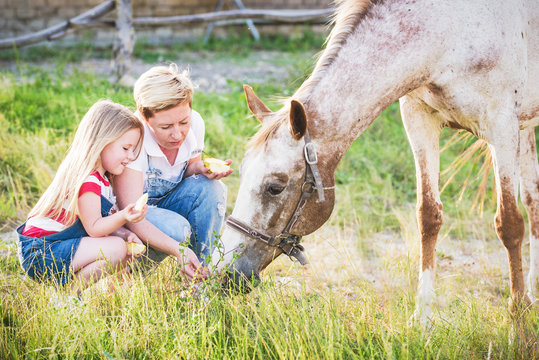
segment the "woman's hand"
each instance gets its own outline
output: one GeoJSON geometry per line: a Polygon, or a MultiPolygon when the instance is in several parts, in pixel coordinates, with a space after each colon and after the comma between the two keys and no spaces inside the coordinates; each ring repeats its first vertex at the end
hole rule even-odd
{"type": "MultiPolygon", "coordinates": [[[[112,235],[120,237],[126,242],[126,245],[130,243],[133,243],[142,245],[146,246],[139,238],[136,234],[124,227],[121,227],[111,234],[112,235]]],[[[128,245],[127,247],[128,251],[128,255],[129,255],[136,258],[140,257],[145,251],[145,250],[137,254],[132,254],[128,245]]]]}
{"type": "MultiPolygon", "coordinates": [[[[203,162],[204,161],[200,160],[196,162],[191,165],[196,165],[199,172],[197,172],[205,176],[209,179],[219,180],[220,179],[228,176],[233,172],[233,168],[225,172],[215,173],[217,172],[210,172],[209,168],[205,167],[203,162]]],[[[230,166],[232,162],[232,160],[226,160],[226,163],[230,166]]]]}
{"type": "Polygon", "coordinates": [[[134,210],[135,204],[129,204],[122,210],[120,212],[126,221],[127,222],[136,223],[144,219],[146,215],[148,206],[144,205],[141,211],[134,210]]]}
{"type": "Polygon", "coordinates": [[[177,259],[181,267],[181,271],[188,281],[198,281],[206,279],[209,275],[207,269],[202,265],[193,251],[187,247],[183,247],[180,249],[180,253],[177,259]]]}
{"type": "MultiPolygon", "coordinates": [[[[140,244],[145,246],[135,233],[132,232],[128,230],[126,230],[126,235],[125,240],[127,244],[132,243],[140,244]]],[[[145,250],[136,254],[131,253],[130,251],[130,247],[128,245],[128,255],[133,256],[131,257],[137,258],[141,256],[146,250],[147,249],[143,249],[145,250]]]]}

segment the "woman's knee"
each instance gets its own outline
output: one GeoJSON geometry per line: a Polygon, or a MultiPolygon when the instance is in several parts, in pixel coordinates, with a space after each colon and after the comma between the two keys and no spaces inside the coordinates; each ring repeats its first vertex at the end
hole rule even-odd
{"type": "Polygon", "coordinates": [[[161,231],[168,236],[179,242],[183,242],[191,236],[191,228],[189,222],[182,216],[173,211],[156,207],[149,207],[147,214],[146,219],[161,231]]]}
{"type": "Polygon", "coordinates": [[[224,217],[226,209],[227,190],[226,186],[222,181],[218,180],[211,180],[207,178],[203,176],[199,179],[197,179],[197,183],[199,190],[198,192],[199,196],[198,201],[200,205],[212,213],[212,209],[216,209],[220,217],[224,217]]]}

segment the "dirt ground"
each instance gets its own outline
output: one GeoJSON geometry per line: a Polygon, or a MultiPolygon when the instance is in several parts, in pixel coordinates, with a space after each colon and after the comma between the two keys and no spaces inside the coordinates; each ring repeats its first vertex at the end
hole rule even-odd
{"type": "MultiPolygon", "coordinates": [[[[198,52],[185,52],[180,54],[174,59],[160,59],[155,63],[149,64],[137,59],[133,60],[129,71],[122,80],[123,85],[130,87],[134,84],[135,79],[152,66],[168,64],[172,62],[176,63],[180,69],[185,69],[189,71],[192,79],[198,91],[223,93],[229,91],[231,82],[239,82],[252,85],[270,82],[281,83],[289,79],[293,63],[297,61],[298,56],[312,57],[313,54],[296,55],[271,51],[257,51],[256,54],[252,53],[244,57],[228,58],[221,58],[217,55],[205,54],[202,58],[198,52]]],[[[104,59],[88,59],[75,64],[67,64],[65,69],[68,73],[76,69],[109,77],[112,70],[111,61],[104,59]]],[[[17,75],[17,64],[12,62],[0,61],[0,68],[9,70],[17,75]]],[[[56,67],[56,63],[48,62],[28,63],[28,65],[52,69],[56,67]]]]}
{"type": "MultiPolygon", "coordinates": [[[[327,225],[304,239],[305,252],[309,263],[305,268],[284,256],[279,257],[268,269],[277,280],[285,284],[315,292],[325,288],[354,298],[358,286],[374,291],[382,298],[388,299],[394,296],[405,294],[415,295],[419,272],[419,235],[415,222],[413,210],[409,215],[408,228],[401,233],[374,233],[370,239],[358,239],[356,231],[352,228],[342,228],[327,225]],[[367,250],[358,245],[362,242],[368,244],[367,250]]],[[[437,296],[435,304],[443,309],[456,299],[471,298],[480,298],[495,306],[506,306],[509,294],[509,268],[506,250],[496,237],[489,239],[455,239],[441,233],[436,248],[436,276],[434,284],[437,296]]],[[[529,265],[529,241],[526,237],[523,247],[524,276],[527,276],[529,265]]]]}

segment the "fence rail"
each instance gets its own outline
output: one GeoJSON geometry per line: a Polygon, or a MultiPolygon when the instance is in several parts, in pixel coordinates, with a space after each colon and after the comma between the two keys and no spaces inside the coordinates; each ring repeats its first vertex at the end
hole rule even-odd
{"type": "MultiPolygon", "coordinates": [[[[158,17],[141,17],[132,19],[132,25],[137,26],[163,26],[168,25],[201,23],[245,19],[262,20],[263,22],[288,23],[327,22],[333,14],[333,9],[288,10],[239,9],[233,10],[180,16],[158,17]]],[[[17,37],[5,39],[0,39],[0,48],[20,47],[44,41],[50,41],[58,39],[74,31],[84,28],[99,26],[116,27],[116,20],[98,19],[117,9],[114,0],[107,0],[90,10],[62,23],[37,32],[17,37]]]]}
{"type": "Polygon", "coordinates": [[[133,25],[145,26],[154,25],[160,26],[162,25],[185,24],[222,21],[227,20],[252,19],[257,19],[270,22],[285,23],[296,23],[322,21],[328,20],[333,13],[333,9],[307,10],[273,10],[251,9],[241,9],[237,10],[232,10],[208,13],[179,16],[161,17],[157,18],[153,17],[149,17],[133,18],[133,25]]]}
{"type": "Polygon", "coordinates": [[[34,33],[12,38],[4,39],[0,39],[0,48],[6,48],[19,47],[45,41],[58,39],[67,34],[72,30],[100,25],[109,25],[115,26],[113,20],[110,25],[107,22],[96,20],[116,9],[115,0],[108,0],[85,12],[62,23],[34,33]]]}

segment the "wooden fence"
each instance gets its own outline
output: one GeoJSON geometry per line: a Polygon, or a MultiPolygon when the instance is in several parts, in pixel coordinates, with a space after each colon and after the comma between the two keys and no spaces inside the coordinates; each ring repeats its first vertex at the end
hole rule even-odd
{"type": "Polygon", "coordinates": [[[56,40],[72,32],[85,28],[101,26],[116,28],[116,35],[113,46],[113,76],[117,81],[129,70],[135,39],[134,26],[163,26],[179,24],[187,24],[229,22],[241,20],[250,21],[255,20],[264,22],[281,23],[299,23],[328,22],[333,13],[334,9],[298,10],[270,10],[241,8],[237,10],[219,11],[199,14],[163,17],[148,17],[132,18],[132,0],[107,0],[92,9],[62,23],[34,33],[7,39],[0,39],[0,49],[19,47],[46,41],[56,40]],[[111,20],[101,18],[116,10],[116,20],[111,20]]]}

